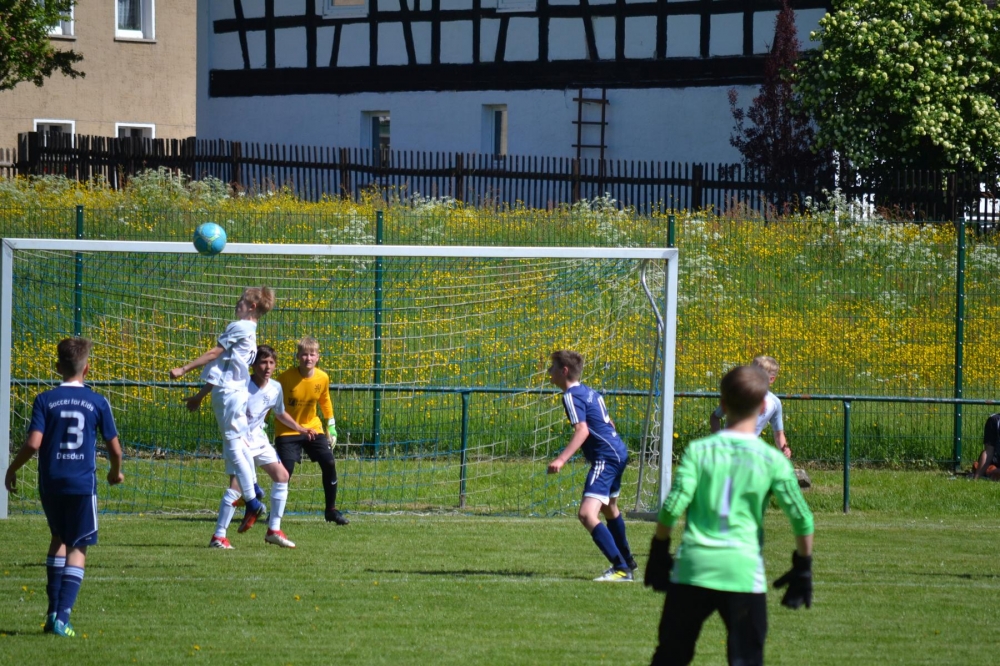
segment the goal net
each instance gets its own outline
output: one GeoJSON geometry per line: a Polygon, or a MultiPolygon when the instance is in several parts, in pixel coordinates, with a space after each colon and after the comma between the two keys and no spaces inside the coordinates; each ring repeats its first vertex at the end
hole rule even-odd
{"type": "MultiPolygon", "coordinates": [[[[214,512],[226,483],[220,436],[207,403],[197,414],[186,411],[182,399],[199,389],[197,381],[170,381],[168,370],[207,351],[233,316],[235,304],[245,286],[269,285],[276,291],[276,307],[259,322],[257,340],[278,350],[278,373],[294,365],[297,340],[309,334],[320,342],[320,368],[329,374],[337,425],[338,507],[350,511],[460,511],[545,516],[575,510],[588,466],[579,454],[557,475],[546,475],[546,466],[568,443],[571,431],[556,389],[548,383],[548,356],[555,349],[575,349],[585,357],[584,382],[600,391],[631,456],[620,501],[625,510],[654,511],[668,486],[672,426],[677,260],[673,249],[273,245],[231,244],[215,258],[199,257],[190,244],[6,239],[2,249],[0,311],[0,432],[9,439],[0,446],[0,472],[24,441],[35,394],[59,383],[54,370],[55,346],[61,338],[80,334],[94,341],[88,383],[110,400],[125,451],[125,483],[110,489],[103,481],[108,460],[99,456],[99,494],[101,510],[127,512],[214,512]]],[[[294,470],[287,511],[321,512],[324,505],[318,467],[306,461],[294,470]]],[[[0,495],[0,512],[40,512],[35,462],[22,469],[17,495],[0,495]]]]}

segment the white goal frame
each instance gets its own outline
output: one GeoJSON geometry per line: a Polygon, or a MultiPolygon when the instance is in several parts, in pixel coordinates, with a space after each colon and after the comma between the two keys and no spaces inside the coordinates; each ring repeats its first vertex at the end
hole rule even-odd
{"type": "MultiPolygon", "coordinates": [[[[650,295],[651,306],[657,319],[663,363],[660,388],[661,410],[660,467],[658,497],[661,506],[670,489],[672,473],[678,262],[678,250],[673,248],[456,246],[274,244],[228,243],[222,254],[247,255],[394,257],[436,257],[526,259],[537,258],[570,259],[628,259],[666,262],[662,301],[657,304],[650,295]]],[[[0,378],[0,477],[9,469],[11,445],[10,434],[13,273],[14,251],[19,250],[169,254],[197,254],[193,244],[181,242],[70,240],[13,238],[0,240],[0,378]]],[[[0,490],[0,520],[8,517],[9,502],[6,487],[0,490]]]]}

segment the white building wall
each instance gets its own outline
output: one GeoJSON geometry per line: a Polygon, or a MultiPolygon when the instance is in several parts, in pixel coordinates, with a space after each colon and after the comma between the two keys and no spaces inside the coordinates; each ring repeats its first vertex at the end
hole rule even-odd
{"type": "MultiPolygon", "coordinates": [[[[344,147],[369,147],[365,112],[390,112],[391,121],[390,145],[393,150],[478,152],[483,149],[484,105],[507,105],[507,152],[513,155],[576,156],[577,90],[418,92],[209,97],[209,70],[241,70],[245,66],[237,33],[214,34],[212,21],[234,18],[231,1],[200,0],[198,118],[198,138],[344,147]]],[[[717,86],[626,89],[609,88],[605,155],[607,159],[718,162],[737,162],[740,155],[728,144],[733,126],[727,95],[730,86],[717,86]]],[[[338,71],[356,70],[360,75],[377,77],[384,69],[405,67],[408,56],[401,22],[378,25],[377,69],[369,69],[370,50],[368,24],[343,24],[337,61],[338,71]]],[[[586,61],[589,52],[582,20],[552,18],[549,27],[548,63],[586,61]]],[[[539,59],[538,17],[511,13],[503,60],[515,63],[539,59]]],[[[700,58],[700,16],[670,16],[665,30],[667,58],[700,58]]],[[[712,14],[709,56],[742,56],[743,14],[712,14]]],[[[440,62],[444,65],[472,63],[472,22],[445,22],[441,28],[440,62]]],[[[656,19],[630,18],[625,21],[624,58],[631,60],[652,59],[656,52],[656,19]]],[[[275,30],[275,66],[279,69],[308,67],[304,28],[275,30]]],[[[431,24],[415,18],[411,26],[415,60],[414,77],[429,76],[418,67],[431,61],[431,24]]],[[[591,21],[598,60],[615,59],[615,19],[599,16],[591,21]]],[[[754,53],[765,53],[773,37],[774,11],[754,15],[752,40],[754,53]]],[[[479,56],[483,64],[495,60],[499,20],[481,20],[479,56]]],[[[249,32],[246,37],[251,71],[267,67],[264,32],[249,32]]],[[[333,42],[333,27],[317,29],[317,75],[327,67],[333,42]]],[[[821,9],[798,12],[799,31],[805,41],[823,13],[821,9]]],[[[281,14],[295,15],[304,11],[304,0],[275,3],[281,14]]],[[[263,15],[263,0],[242,0],[246,17],[263,15]]],[[[757,92],[756,85],[736,88],[745,106],[757,92]]],[[[598,143],[598,127],[586,126],[583,143],[598,143]]],[[[472,0],[442,0],[442,9],[465,7],[472,0]]],[[[600,118],[598,106],[585,108],[585,120],[600,118]]],[[[550,4],[579,4],[579,0],[549,0],[550,4]]],[[[599,151],[588,149],[582,156],[597,157],[599,151]]]]}
{"type": "MultiPolygon", "coordinates": [[[[342,96],[304,95],[291,98],[273,97],[199,99],[198,138],[344,147],[367,147],[363,123],[364,112],[389,110],[391,119],[391,146],[393,150],[481,152],[484,105],[508,105],[508,153],[514,155],[575,156],[577,110],[574,91],[489,91],[437,93],[429,92],[346,95],[342,96]]],[[[739,162],[739,154],[728,144],[733,124],[727,98],[728,88],[609,90],[608,124],[606,137],[607,159],[719,162],[739,162]]],[[[597,127],[585,128],[584,143],[597,143],[597,127]]],[[[755,87],[738,88],[742,100],[748,100],[757,92],[755,87]]],[[[584,157],[597,157],[597,150],[584,150],[584,157]]],[[[600,111],[596,108],[586,111],[595,117],[600,111]]]]}

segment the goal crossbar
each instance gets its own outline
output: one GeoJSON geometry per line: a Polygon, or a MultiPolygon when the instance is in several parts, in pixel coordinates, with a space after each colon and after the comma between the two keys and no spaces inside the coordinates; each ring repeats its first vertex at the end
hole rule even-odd
{"type": "MultiPolygon", "coordinates": [[[[221,254],[244,255],[330,256],[443,257],[527,259],[534,258],[601,259],[676,260],[678,250],[671,248],[554,247],[506,246],[438,246],[368,245],[276,244],[228,243],[221,254]]],[[[170,254],[197,254],[192,243],[170,242],[30,239],[28,238],[3,239],[4,246],[16,250],[41,250],[87,252],[108,252],[170,254]]]]}

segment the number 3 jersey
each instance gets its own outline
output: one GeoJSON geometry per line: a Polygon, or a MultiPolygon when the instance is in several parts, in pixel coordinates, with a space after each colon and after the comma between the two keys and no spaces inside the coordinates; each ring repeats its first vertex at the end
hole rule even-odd
{"type": "Polygon", "coordinates": [[[591,388],[579,383],[575,383],[570,385],[562,395],[564,407],[571,426],[584,421],[588,425],[589,435],[581,447],[585,458],[591,463],[601,460],[613,460],[624,463],[628,458],[627,449],[617,433],[609,415],[602,396],[591,388]]]}
{"type": "Polygon", "coordinates": [[[96,494],[96,438],[98,430],[106,442],[118,435],[109,403],[105,398],[79,383],[71,382],[41,393],[34,400],[29,432],[37,431],[42,433],[42,443],[39,452],[39,492],[45,494],[72,494],[89,495],[96,494]]]}

